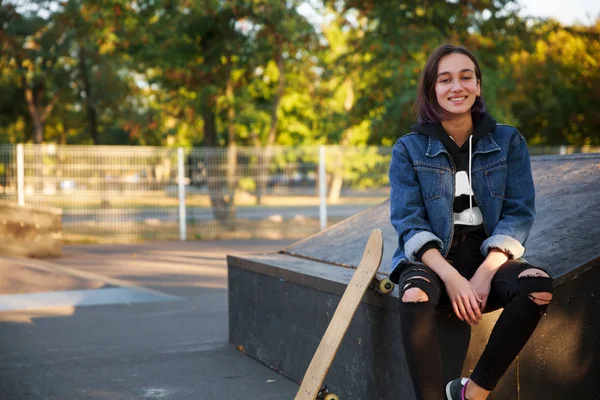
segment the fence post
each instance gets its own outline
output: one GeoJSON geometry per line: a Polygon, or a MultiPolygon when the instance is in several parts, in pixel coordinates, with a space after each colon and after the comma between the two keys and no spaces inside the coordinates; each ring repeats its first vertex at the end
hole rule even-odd
{"type": "Polygon", "coordinates": [[[326,150],[325,146],[319,146],[319,184],[320,206],[320,230],[327,228],[327,204],[326,181],[326,150]]]}
{"type": "Polygon", "coordinates": [[[180,147],[178,150],[178,183],[179,205],[179,216],[180,238],[181,241],[186,241],[187,237],[186,220],[185,195],[185,180],[184,157],[184,149],[180,147]]]}
{"type": "Polygon", "coordinates": [[[24,181],[25,177],[24,170],[24,149],[23,144],[17,144],[17,194],[18,206],[24,206],[25,202],[25,198],[24,187],[25,189],[24,181]]]}
{"type": "Polygon", "coordinates": [[[565,145],[561,146],[560,146],[559,150],[559,154],[562,155],[568,154],[567,153],[567,146],[563,146],[565,145]]]}

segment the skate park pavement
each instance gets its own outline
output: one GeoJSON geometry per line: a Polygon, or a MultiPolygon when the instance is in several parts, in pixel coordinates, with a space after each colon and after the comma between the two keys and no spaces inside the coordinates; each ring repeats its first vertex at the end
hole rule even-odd
{"type": "Polygon", "coordinates": [[[0,256],[0,399],[13,400],[131,400],[135,399],[192,400],[261,400],[294,398],[298,385],[247,356],[228,343],[228,304],[226,254],[260,253],[278,251],[293,242],[284,240],[233,240],[227,241],[177,242],[152,242],[123,245],[66,245],[61,257],[41,260],[0,256]]]}

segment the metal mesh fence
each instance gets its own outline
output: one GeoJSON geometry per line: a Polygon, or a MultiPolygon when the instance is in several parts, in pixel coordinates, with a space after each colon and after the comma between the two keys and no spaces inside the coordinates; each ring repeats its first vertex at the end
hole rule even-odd
{"type": "MultiPolygon", "coordinates": [[[[302,237],[320,230],[319,163],[319,147],[273,147],[269,148],[191,149],[187,160],[189,185],[186,190],[186,209],[189,234],[191,238],[220,237],[302,237]]],[[[391,150],[378,148],[362,149],[327,147],[325,154],[327,198],[328,207],[327,212],[329,224],[337,222],[384,200],[387,196],[387,170],[391,150]]]]}
{"type": "Polygon", "coordinates": [[[178,237],[176,178],[177,174],[176,149],[145,147],[29,145],[24,147],[25,203],[32,206],[61,208],[63,212],[63,231],[66,237],[73,240],[80,240],[91,237],[103,239],[169,239],[178,237]]]}
{"type": "Polygon", "coordinates": [[[16,159],[15,146],[9,145],[0,145],[0,200],[15,202],[17,201],[17,196],[16,159]]]}
{"type": "Polygon", "coordinates": [[[316,174],[318,162],[318,148],[268,148],[232,148],[226,149],[198,148],[190,150],[188,157],[189,170],[187,176],[190,182],[186,192],[186,208],[189,237],[199,239],[209,237],[299,237],[319,230],[319,217],[318,212],[319,200],[316,188],[316,174]]]}
{"type": "MultiPolygon", "coordinates": [[[[383,201],[389,197],[388,170],[392,148],[327,146],[322,154],[319,147],[223,148],[200,148],[184,149],[151,147],[23,145],[23,171],[22,197],[25,203],[32,206],[61,208],[63,212],[63,234],[68,241],[124,241],[154,239],[179,239],[183,234],[190,240],[225,238],[302,238],[321,229],[322,202],[326,202],[327,224],[333,224],[383,201]],[[321,161],[325,166],[323,178],[318,174],[321,161]],[[324,183],[325,197],[320,197],[320,183],[324,183]],[[180,164],[184,180],[178,180],[180,164]]],[[[16,202],[18,198],[17,146],[0,145],[0,199],[16,202]]],[[[600,152],[598,147],[577,148],[561,147],[530,148],[531,155],[600,152]]]]}

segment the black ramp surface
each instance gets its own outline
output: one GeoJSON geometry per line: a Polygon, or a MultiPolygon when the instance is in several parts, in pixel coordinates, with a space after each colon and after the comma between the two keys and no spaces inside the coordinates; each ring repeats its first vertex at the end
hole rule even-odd
{"type": "Polygon", "coordinates": [[[592,263],[600,257],[600,154],[535,157],[533,164],[534,177],[536,188],[536,199],[537,217],[527,243],[525,258],[533,264],[547,268],[559,284],[563,279],[586,271],[574,271],[580,266],[592,263]]]}
{"type": "MultiPolygon", "coordinates": [[[[567,274],[572,277],[577,267],[591,263],[600,256],[600,182],[600,153],[599,154],[573,155],[532,157],[532,167],[536,190],[536,202],[537,214],[535,223],[527,243],[527,251],[525,256],[532,264],[547,268],[551,274],[558,282],[567,274]]],[[[389,264],[397,245],[397,236],[389,221],[389,199],[381,204],[347,219],[323,231],[284,249],[283,253],[340,265],[357,266],[371,229],[380,228],[384,235],[384,253],[382,265],[389,264]]]]}

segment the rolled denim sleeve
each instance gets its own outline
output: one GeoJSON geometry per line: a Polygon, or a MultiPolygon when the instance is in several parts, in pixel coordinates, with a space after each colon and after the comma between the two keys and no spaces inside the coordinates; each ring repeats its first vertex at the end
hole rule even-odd
{"type": "Polygon", "coordinates": [[[482,243],[481,250],[486,257],[490,249],[495,248],[504,252],[516,259],[521,258],[525,251],[524,245],[532,228],[535,216],[535,191],[529,154],[526,142],[523,136],[519,132],[511,143],[507,161],[507,177],[504,198],[500,218],[491,236],[482,243]]]}
{"type": "Polygon", "coordinates": [[[433,241],[441,251],[443,247],[443,241],[432,233],[430,224],[428,220],[418,178],[408,154],[403,144],[399,140],[393,149],[389,172],[390,191],[390,212],[391,222],[398,235],[398,246],[402,248],[407,259],[413,262],[421,262],[417,258],[417,254],[422,247],[433,241]]]}

